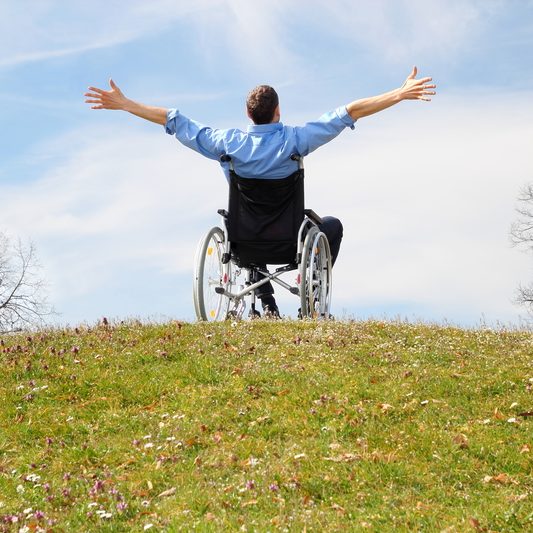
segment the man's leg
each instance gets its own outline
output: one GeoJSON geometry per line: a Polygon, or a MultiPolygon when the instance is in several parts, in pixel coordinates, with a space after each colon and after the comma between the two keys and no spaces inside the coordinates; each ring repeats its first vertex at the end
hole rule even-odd
{"type": "Polygon", "coordinates": [[[323,218],[323,223],[318,226],[321,231],[325,234],[328,239],[330,246],[332,258],[332,264],[334,265],[339,252],[342,239],[343,235],[343,228],[342,224],[338,218],[327,216],[323,218]]]}
{"type": "MultiPolygon", "coordinates": [[[[279,310],[276,303],[274,296],[274,290],[272,285],[270,281],[267,282],[255,290],[256,297],[260,299],[262,305],[263,311],[266,315],[275,317],[279,317],[279,310]]],[[[253,281],[258,281],[266,277],[259,273],[256,273],[256,279],[253,281]]],[[[260,265],[259,267],[264,270],[266,270],[266,265],[260,265]]]]}
{"type": "MultiPolygon", "coordinates": [[[[334,265],[339,252],[343,234],[343,226],[339,219],[329,216],[322,218],[323,222],[318,227],[326,236],[330,245],[332,260],[332,265],[334,265]]],[[[256,295],[261,301],[264,312],[274,316],[279,316],[279,311],[274,296],[274,291],[272,283],[268,282],[255,290],[256,295]]],[[[265,277],[257,272],[257,281],[265,277]]],[[[266,270],[266,265],[260,265],[260,268],[266,270]]]]}

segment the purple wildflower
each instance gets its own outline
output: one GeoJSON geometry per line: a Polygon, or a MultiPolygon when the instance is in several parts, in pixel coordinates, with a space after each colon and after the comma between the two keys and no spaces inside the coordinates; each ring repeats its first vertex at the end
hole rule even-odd
{"type": "Polygon", "coordinates": [[[103,490],[104,485],[103,481],[99,480],[96,480],[96,481],[91,489],[90,488],[89,494],[92,496],[94,496],[99,492],[103,490]]]}

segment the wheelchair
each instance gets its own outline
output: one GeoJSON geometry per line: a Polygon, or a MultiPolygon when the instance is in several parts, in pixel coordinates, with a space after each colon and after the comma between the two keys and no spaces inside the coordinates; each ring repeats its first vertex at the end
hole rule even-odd
{"type": "Polygon", "coordinates": [[[286,178],[278,179],[252,179],[239,176],[235,173],[231,158],[225,154],[220,160],[229,163],[230,172],[228,209],[217,210],[222,220],[221,226],[212,227],[198,244],[195,260],[193,286],[193,299],[197,319],[203,321],[215,321],[243,318],[246,307],[246,299],[250,300],[249,318],[261,316],[256,309],[256,289],[270,281],[282,287],[300,299],[299,318],[329,318],[332,286],[332,260],[328,239],[319,227],[323,220],[312,210],[304,208],[304,179],[303,158],[294,153],[290,158],[298,162],[298,170],[286,178]],[[291,284],[280,278],[283,274],[296,270],[295,284],[291,284]],[[278,267],[272,270],[266,268],[266,264],[278,267]]]}

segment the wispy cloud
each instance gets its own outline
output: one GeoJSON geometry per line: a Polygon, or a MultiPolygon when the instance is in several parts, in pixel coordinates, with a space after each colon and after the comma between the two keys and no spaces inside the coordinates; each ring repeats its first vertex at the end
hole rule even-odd
{"type": "Polygon", "coordinates": [[[189,2],[169,2],[165,0],[155,0],[148,3],[141,0],[130,0],[126,6],[119,2],[110,2],[103,0],[96,0],[88,4],[77,2],[50,0],[29,0],[23,3],[12,1],[3,2],[0,6],[0,68],[7,68],[34,62],[75,55],[94,50],[120,45],[169,28],[175,21],[202,11],[207,10],[220,3],[216,0],[197,0],[189,2]]]}
{"type": "Polygon", "coordinates": [[[443,95],[429,107],[420,104],[415,108],[408,103],[388,115],[360,121],[351,139],[350,133],[330,147],[325,147],[308,166],[307,193],[308,202],[319,207],[320,212],[338,213],[345,222],[345,244],[335,278],[337,304],[350,308],[355,301],[362,307],[401,304],[404,310],[440,320],[445,317],[474,324],[484,313],[489,321],[512,320],[518,311],[511,303],[516,285],[530,274],[528,261],[510,248],[507,234],[514,215],[515,198],[522,184],[532,179],[529,141],[533,136],[533,113],[526,103],[531,98],[530,94],[485,95],[473,103],[461,96],[443,95]],[[332,167],[334,176],[329,187],[321,180],[321,176],[332,174],[332,167]]]}
{"type": "MultiPolygon", "coordinates": [[[[83,78],[73,67],[83,62],[57,61],[46,80],[31,78],[31,68],[18,80],[16,67],[35,64],[120,46],[146,37],[165,36],[158,50],[154,39],[146,40],[163,58],[172,49],[189,72],[208,71],[208,64],[223,65],[240,86],[258,78],[287,88],[287,99],[297,104],[283,116],[313,118],[326,110],[313,98],[323,87],[331,99],[346,94],[357,80],[352,68],[377,61],[373,76],[419,61],[429,64],[460,61],[464,50],[484,49],[509,2],[489,0],[404,0],[367,2],[306,0],[261,2],[238,0],[132,0],[124,11],[123,3],[95,0],[89,4],[56,0],[1,1],[0,6],[0,74],[15,85],[4,85],[3,100],[23,108],[32,105],[32,132],[7,124],[27,146],[10,145],[8,149],[21,154],[15,161],[40,169],[33,180],[16,183],[4,166],[2,170],[0,228],[36,241],[59,310],[65,309],[72,294],[84,302],[121,286],[126,293],[148,283],[159,298],[174,291],[187,295],[172,303],[182,316],[193,318],[189,299],[192,262],[197,238],[219,219],[214,212],[226,202],[226,185],[216,164],[186,150],[157,130],[103,112],[81,122],[69,107],[82,96],[63,88],[61,101],[53,101],[54,90],[64,79],[83,78]],[[68,112],[35,113],[37,107],[64,108],[68,112]],[[39,91],[41,80],[49,90],[39,91]]],[[[399,309],[431,317],[473,322],[484,312],[494,319],[517,316],[510,302],[517,282],[528,280],[530,259],[507,247],[507,231],[513,217],[514,198],[522,183],[530,179],[531,91],[511,95],[507,86],[496,96],[490,89],[452,96],[445,87],[430,105],[409,104],[362,122],[313,156],[307,162],[307,203],[322,214],[338,215],[345,224],[345,241],[335,273],[334,307],[360,315],[367,309],[399,309]]],[[[217,126],[223,116],[219,102],[234,85],[223,83],[194,92],[156,94],[134,81],[148,102],[206,102],[205,115],[217,126]]],[[[117,65],[142,80],[144,73],[136,71],[127,47],[112,54],[107,69],[117,65]]],[[[121,314],[145,316],[146,297],[125,303],[121,314]]],[[[526,23],[516,35],[509,28],[503,36],[514,46],[527,39],[526,23]]],[[[154,71],[158,81],[168,79],[166,67],[154,71]]],[[[366,91],[372,85],[365,79],[357,88],[366,91]]],[[[289,294],[288,311],[297,307],[289,294]]]]}
{"type": "MultiPolygon", "coordinates": [[[[384,116],[361,120],[354,132],[347,132],[306,160],[307,204],[321,214],[338,215],[344,223],[345,237],[335,275],[334,306],[338,313],[344,308],[352,315],[372,309],[401,309],[402,313],[473,324],[485,314],[488,321],[510,321],[518,315],[511,302],[515,286],[529,275],[529,259],[508,247],[507,232],[513,218],[515,197],[522,184],[531,179],[529,139],[533,138],[533,115],[528,104],[532,94],[485,95],[470,103],[463,95],[451,96],[429,104],[406,103],[384,116]]],[[[60,160],[37,181],[16,186],[0,186],[3,203],[0,225],[17,235],[33,237],[55,288],[54,301],[59,310],[73,294],[86,299],[103,287],[124,284],[130,271],[149,272],[153,290],[163,293],[168,274],[172,275],[173,290],[184,292],[186,299],[175,304],[181,316],[193,317],[188,298],[195,246],[199,237],[218,221],[216,209],[225,206],[227,186],[217,165],[184,148],[162,132],[133,128],[128,132],[108,128],[105,133],[95,126],[80,139],[77,131],[51,141],[40,149],[60,160]]],[[[294,298],[279,294],[286,313],[297,308],[294,298]]],[[[129,303],[128,313],[142,317],[144,303],[129,303]]]]}
{"type": "Polygon", "coordinates": [[[317,60],[298,45],[299,31],[315,36],[326,50],[331,40],[345,40],[347,58],[362,53],[404,66],[412,61],[429,62],[444,58],[450,62],[484,32],[488,31],[508,4],[500,0],[379,0],[364,3],[341,0],[322,1],[310,0],[255,2],[244,0],[189,0],[178,2],[167,0],[131,0],[125,10],[123,4],[99,0],[87,4],[53,0],[29,0],[23,3],[13,1],[3,2],[0,8],[0,69],[69,56],[121,45],[150,35],[179,31],[180,23],[194,29],[194,43],[189,44],[203,56],[204,64],[226,62],[230,71],[238,70],[276,80],[301,79],[317,60]]]}
{"type": "Polygon", "coordinates": [[[123,34],[121,37],[117,36],[111,39],[103,39],[95,42],[95,41],[78,46],[66,46],[59,48],[42,50],[42,49],[16,53],[10,55],[0,59],[0,68],[8,67],[12,67],[23,64],[42,61],[84,53],[90,51],[118,45],[133,39],[134,34],[123,34]]]}
{"type": "Polygon", "coordinates": [[[506,3],[500,0],[473,0],[466,2],[459,0],[378,0],[365,3],[363,9],[361,3],[348,0],[335,0],[327,3],[313,0],[302,13],[303,19],[312,23],[319,31],[323,31],[320,21],[330,21],[337,33],[341,33],[347,41],[355,44],[354,51],[347,50],[347,55],[360,53],[362,50],[366,54],[384,59],[391,63],[405,65],[414,60],[425,61],[446,57],[451,62],[464,46],[478,38],[480,33],[488,28],[490,21],[502,10],[507,8],[506,3]]]}
{"type": "Polygon", "coordinates": [[[201,233],[190,230],[196,226],[203,229],[206,219],[219,208],[225,206],[226,185],[222,175],[199,156],[184,149],[177,153],[175,143],[161,131],[152,133],[115,131],[108,129],[104,135],[101,130],[86,131],[88,141],[80,140],[77,131],[51,141],[39,149],[59,158],[59,162],[36,181],[19,185],[0,185],[0,195],[5,206],[0,215],[0,226],[14,235],[32,239],[37,244],[53,288],[53,296],[60,311],[62,302],[74,294],[86,297],[111,279],[126,276],[130,270],[149,269],[156,278],[158,273],[188,274],[196,243],[201,233]]]}
{"type": "Polygon", "coordinates": [[[290,48],[290,35],[286,28],[295,21],[288,18],[288,3],[277,0],[266,3],[252,3],[242,0],[188,0],[181,2],[162,0],[151,1],[135,0],[129,1],[126,10],[122,4],[96,0],[88,4],[47,0],[30,0],[22,4],[17,2],[3,3],[0,7],[0,68],[10,68],[30,63],[77,55],[95,50],[118,46],[150,35],[173,31],[181,23],[194,28],[195,38],[191,46],[200,51],[206,61],[227,61],[231,69],[260,71],[267,75],[277,72],[291,72],[297,77],[300,63],[290,48]],[[225,50],[225,56],[220,58],[220,50],[225,50]]]}

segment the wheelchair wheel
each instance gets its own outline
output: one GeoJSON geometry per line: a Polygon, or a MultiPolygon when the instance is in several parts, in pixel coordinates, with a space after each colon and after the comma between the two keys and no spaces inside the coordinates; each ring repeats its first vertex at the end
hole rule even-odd
{"type": "Polygon", "coordinates": [[[300,282],[301,314],[303,318],[307,317],[314,318],[328,318],[330,309],[332,282],[332,271],[331,254],[328,240],[324,233],[320,232],[316,227],[308,232],[304,244],[299,274],[300,282]]]}
{"type": "Polygon", "coordinates": [[[215,287],[221,287],[230,290],[231,286],[231,261],[225,264],[221,261],[225,248],[224,232],[218,227],[213,227],[198,244],[195,262],[195,270],[193,284],[193,297],[197,320],[212,321],[225,320],[228,312],[230,300],[227,296],[215,292],[215,287]]]}

